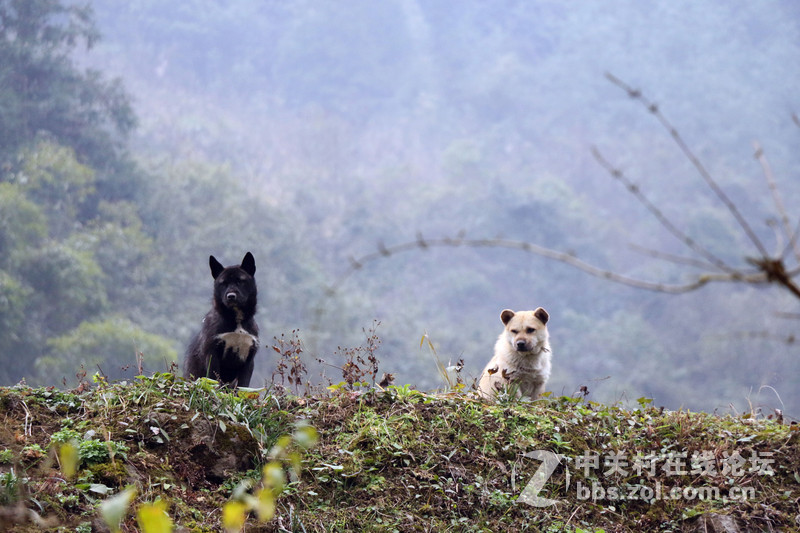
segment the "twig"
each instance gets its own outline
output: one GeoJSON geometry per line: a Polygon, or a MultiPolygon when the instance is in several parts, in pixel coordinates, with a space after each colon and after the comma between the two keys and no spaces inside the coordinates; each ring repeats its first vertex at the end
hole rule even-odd
{"type": "Polygon", "coordinates": [[[423,239],[418,235],[417,240],[387,247],[383,246],[379,251],[367,254],[353,261],[350,268],[329,287],[329,293],[335,293],[342,284],[357,270],[365,265],[378,259],[413,250],[423,250],[435,247],[449,247],[500,248],[520,250],[562,262],[593,276],[636,288],[665,293],[678,294],[693,291],[711,282],[732,282],[765,283],[769,281],[765,272],[759,271],[749,273],[737,271],[704,274],[697,276],[695,280],[684,284],[671,284],[645,281],[618,274],[595,266],[585,262],[570,253],[561,252],[539,246],[531,243],[501,239],[475,239],[457,238],[423,239]]]}
{"type": "Polygon", "coordinates": [[[688,146],[678,132],[660,111],[657,104],[646,99],[640,91],[632,88],[618,78],[607,72],[606,77],[613,83],[626,91],[630,97],[639,101],[654,115],[668,132],[681,150],[697,170],[701,176],[715,194],[724,204],[757,249],[762,257],[768,257],[767,251],[735,204],[720,187],[697,157],[688,146]]]}
{"type": "MultiPolygon", "coordinates": [[[[790,247],[797,247],[798,236],[800,233],[800,219],[798,219],[798,222],[793,231],[790,238],[786,248],[780,256],[783,257],[788,254],[790,247]]],[[[798,258],[798,262],[800,263],[800,258],[798,258]]]]}
{"type": "Polygon", "coordinates": [[[775,257],[784,257],[787,253],[789,251],[789,247],[785,245],[782,230],[778,221],[774,218],[769,217],[766,221],[766,225],[773,230],[775,238],[776,247],[775,257]]]}
{"type": "Polygon", "coordinates": [[[790,225],[790,221],[777,186],[772,170],[761,146],[757,141],[754,141],[754,156],[759,162],[762,168],[764,175],[773,198],[780,221],[786,236],[789,241],[787,248],[791,247],[794,253],[796,260],[800,263],[800,246],[797,241],[796,233],[790,225]]]}
{"type": "Polygon", "coordinates": [[[675,237],[688,247],[704,257],[708,261],[720,270],[730,273],[736,273],[735,269],[727,265],[724,261],[713,254],[679,229],[665,216],[661,210],[657,207],[642,193],[640,188],[628,179],[623,172],[615,167],[603,157],[596,147],[592,147],[592,153],[595,158],[609,173],[614,178],[621,182],[626,188],[659,222],[664,227],[675,237]]]}
{"type": "Polygon", "coordinates": [[[651,249],[632,243],[628,246],[636,252],[658,259],[676,264],[690,266],[706,270],[710,268],[714,268],[715,265],[698,259],[676,255],[651,249]]]}
{"type": "Polygon", "coordinates": [[[30,410],[23,400],[21,403],[25,412],[25,418],[23,427],[25,436],[32,436],[32,423],[30,410]]]}

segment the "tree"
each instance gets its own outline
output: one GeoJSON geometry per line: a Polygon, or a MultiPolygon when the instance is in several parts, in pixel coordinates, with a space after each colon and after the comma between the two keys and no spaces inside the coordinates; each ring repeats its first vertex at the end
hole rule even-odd
{"type": "Polygon", "coordinates": [[[28,246],[38,248],[47,237],[47,219],[41,208],[28,199],[22,187],[17,184],[0,182],[0,251],[0,269],[11,269],[15,267],[18,257],[17,252],[28,246]]]}
{"type": "Polygon", "coordinates": [[[98,72],[93,70],[80,71],[70,56],[81,46],[89,50],[99,38],[90,5],[76,5],[54,0],[0,0],[0,120],[0,162],[10,163],[20,147],[41,136],[52,137],[60,144],[74,148],[82,160],[90,162],[99,169],[116,163],[127,135],[136,123],[132,109],[119,81],[106,82],[98,72]]]}
{"type": "Polygon", "coordinates": [[[51,236],[63,237],[69,234],[76,225],[86,221],[90,212],[95,211],[88,206],[94,203],[96,175],[92,168],[78,162],[74,150],[48,141],[40,141],[30,146],[20,149],[18,171],[10,176],[10,181],[20,186],[27,198],[43,208],[47,217],[51,236]]]}
{"type": "Polygon", "coordinates": [[[125,375],[125,370],[132,368],[136,374],[127,373],[128,377],[146,371],[167,371],[171,364],[177,360],[177,354],[170,340],[160,336],[148,333],[129,321],[119,317],[115,317],[99,321],[85,321],[72,331],[48,341],[49,354],[38,359],[36,363],[41,379],[48,383],[56,383],[66,378],[70,378],[82,367],[87,372],[92,373],[98,370],[110,378],[119,378],[125,375]]]}
{"type": "Polygon", "coordinates": [[[755,157],[760,163],[775,203],[774,218],[769,221],[775,232],[776,252],[770,253],[739,208],[685,142],[678,131],[661,112],[657,104],[646,99],[640,91],[629,86],[611,74],[607,74],[608,79],[625,90],[630,97],[640,102],[664,127],[713,193],[733,217],[746,238],[758,255],[741,258],[741,265],[733,265],[677,227],[634,183],[627,179],[623,173],[608,162],[597,149],[592,150],[596,159],[616,179],[676,238],[691,252],[692,256],[677,256],[649,250],[643,251],[659,259],[700,269],[705,272],[693,275],[691,280],[682,284],[649,283],[625,278],[617,278],[621,282],[661,291],[676,293],[692,291],[712,282],[742,282],[756,284],[776,284],[800,300],[800,285],[793,279],[800,275],[800,243],[798,237],[800,226],[793,228],[768,162],[760,145],[755,142],[755,157]]]}

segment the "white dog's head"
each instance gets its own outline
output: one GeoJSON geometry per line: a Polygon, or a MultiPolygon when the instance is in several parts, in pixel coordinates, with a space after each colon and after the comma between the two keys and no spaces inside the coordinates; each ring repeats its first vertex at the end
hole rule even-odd
{"type": "Polygon", "coordinates": [[[549,319],[549,313],[540,307],[533,311],[514,311],[507,309],[501,313],[501,319],[505,326],[505,336],[512,349],[518,352],[538,352],[547,344],[548,336],[546,325],[549,319]]]}

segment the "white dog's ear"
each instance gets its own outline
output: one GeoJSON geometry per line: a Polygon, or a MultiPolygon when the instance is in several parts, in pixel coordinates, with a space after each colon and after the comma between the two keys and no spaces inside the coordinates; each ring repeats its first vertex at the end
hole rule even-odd
{"type": "Polygon", "coordinates": [[[515,316],[515,312],[509,309],[504,309],[501,313],[500,317],[502,322],[506,325],[507,325],[510,320],[515,316]]]}
{"type": "Polygon", "coordinates": [[[549,319],[549,315],[546,310],[540,307],[534,311],[534,316],[540,320],[543,324],[547,324],[547,323],[549,319]]]}

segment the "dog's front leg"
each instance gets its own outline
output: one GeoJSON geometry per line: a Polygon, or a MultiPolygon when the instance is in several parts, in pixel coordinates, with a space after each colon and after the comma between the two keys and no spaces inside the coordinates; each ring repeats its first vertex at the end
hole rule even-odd
{"type": "Polygon", "coordinates": [[[255,354],[258,348],[252,348],[247,360],[240,370],[237,377],[238,386],[243,387],[249,387],[252,375],[254,368],[254,364],[255,354]]]}

